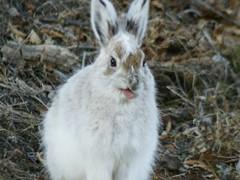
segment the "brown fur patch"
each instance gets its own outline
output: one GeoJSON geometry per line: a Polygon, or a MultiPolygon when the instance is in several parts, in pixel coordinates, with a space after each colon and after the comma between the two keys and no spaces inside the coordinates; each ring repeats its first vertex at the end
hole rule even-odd
{"type": "MultiPolygon", "coordinates": [[[[115,42],[112,46],[114,53],[115,51],[115,56],[119,59],[121,59],[122,58],[124,53],[121,42],[119,41],[120,42],[115,42]]],[[[110,68],[110,64],[108,64],[108,66],[105,71],[104,73],[105,75],[109,75],[113,74],[115,70],[111,67],[110,68]]],[[[109,60],[110,62],[110,59],[109,60]]],[[[118,67],[118,64],[117,65],[118,67]]]]}
{"type": "Polygon", "coordinates": [[[117,57],[120,59],[122,59],[124,53],[123,48],[121,42],[117,42],[113,45],[115,46],[113,47],[117,57]]]}
{"type": "Polygon", "coordinates": [[[142,54],[140,50],[135,54],[130,54],[128,57],[122,64],[124,70],[127,71],[131,70],[132,66],[135,70],[138,69],[139,69],[141,65],[141,62],[142,54]]]}

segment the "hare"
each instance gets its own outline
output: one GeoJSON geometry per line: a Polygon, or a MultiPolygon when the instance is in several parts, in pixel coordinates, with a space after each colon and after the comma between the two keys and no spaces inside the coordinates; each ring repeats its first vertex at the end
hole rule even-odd
{"type": "Polygon", "coordinates": [[[159,111],[156,104],[155,93],[155,82],[150,70],[145,61],[145,57],[143,52],[140,48],[147,26],[149,4],[149,0],[134,0],[125,16],[118,16],[112,4],[109,0],[92,0],[91,5],[91,22],[93,31],[101,47],[100,52],[94,63],[80,70],[67,81],[58,91],[43,121],[43,127],[42,138],[45,151],[45,165],[52,180],[145,180],[149,179],[151,175],[158,143],[159,111]]]}

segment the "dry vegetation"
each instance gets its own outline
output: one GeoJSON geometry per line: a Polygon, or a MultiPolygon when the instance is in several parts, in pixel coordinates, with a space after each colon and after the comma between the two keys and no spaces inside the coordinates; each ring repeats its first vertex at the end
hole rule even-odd
{"type": "MultiPolygon", "coordinates": [[[[240,179],[240,22],[240,0],[152,0],[148,34],[143,47],[149,59],[148,63],[153,70],[157,83],[159,105],[162,111],[163,126],[159,136],[163,145],[159,148],[159,155],[155,172],[154,179],[240,179]]],[[[4,0],[0,2],[0,134],[0,179],[36,179],[40,180],[47,179],[43,169],[40,142],[41,117],[49,105],[56,89],[75,70],[81,67],[82,63],[89,64],[98,51],[89,21],[89,1],[85,0],[50,0],[46,1],[40,0],[14,0],[10,1],[4,0]]],[[[118,1],[114,1],[118,9],[125,9],[130,1],[125,0],[118,1]]]]}

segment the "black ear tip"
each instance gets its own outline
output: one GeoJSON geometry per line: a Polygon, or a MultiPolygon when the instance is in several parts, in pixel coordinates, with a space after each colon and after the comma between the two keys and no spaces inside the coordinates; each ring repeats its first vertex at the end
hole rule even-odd
{"type": "Polygon", "coordinates": [[[106,7],[106,2],[105,4],[104,0],[99,0],[100,3],[105,7],[106,7]]]}
{"type": "Polygon", "coordinates": [[[143,0],[142,7],[143,8],[147,1],[148,0],[143,0]]]}

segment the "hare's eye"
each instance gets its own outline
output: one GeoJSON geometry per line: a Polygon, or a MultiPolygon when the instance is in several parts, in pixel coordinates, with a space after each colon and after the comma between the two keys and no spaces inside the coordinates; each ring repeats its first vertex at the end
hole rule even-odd
{"type": "Polygon", "coordinates": [[[110,62],[111,67],[116,67],[117,63],[115,59],[116,58],[111,57],[110,62]]]}
{"type": "Polygon", "coordinates": [[[146,59],[144,57],[143,62],[143,67],[145,67],[146,59]]]}

